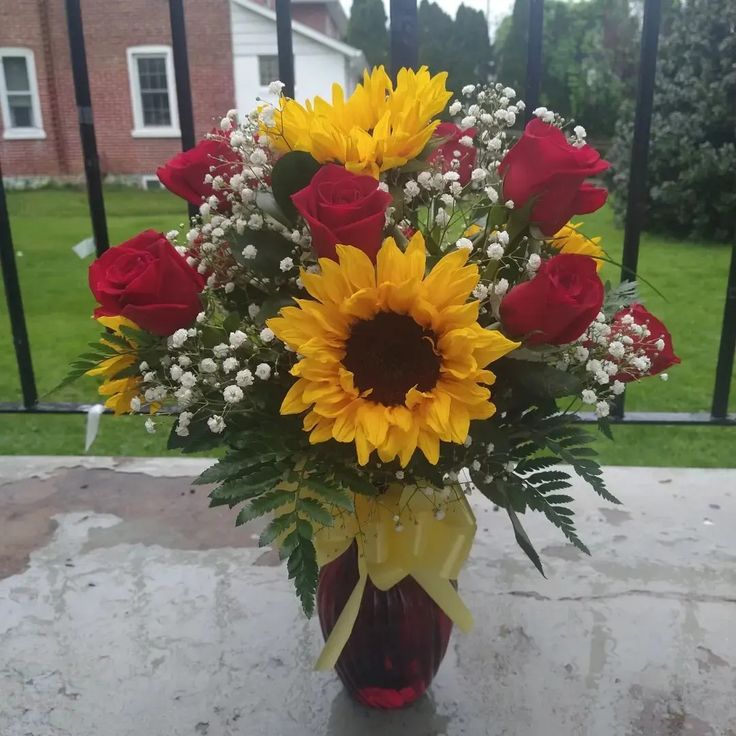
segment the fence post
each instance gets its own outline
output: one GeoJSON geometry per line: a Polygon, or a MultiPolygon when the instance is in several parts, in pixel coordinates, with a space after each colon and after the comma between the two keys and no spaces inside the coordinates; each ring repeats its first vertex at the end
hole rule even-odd
{"type": "MultiPolygon", "coordinates": [[[[637,271],[641,232],[646,204],[648,158],[655,83],[658,42],[661,14],[661,0],[645,0],[640,56],[637,94],[628,187],[622,260],[621,281],[634,280],[637,271]]],[[[613,415],[618,418],[622,418],[624,414],[624,395],[620,395],[613,404],[613,415]]]]}
{"type": "Polygon", "coordinates": [[[391,75],[395,80],[399,70],[403,67],[414,69],[418,68],[418,21],[416,0],[390,0],[390,59],[391,75]]]}
{"type": "Polygon", "coordinates": [[[283,92],[287,97],[294,98],[295,94],[295,79],[293,45],[291,15],[291,5],[290,0],[276,0],[277,45],[278,49],[279,74],[280,80],[284,85],[283,92]]]}
{"type": "Polygon", "coordinates": [[[543,22],[544,0],[530,0],[529,15],[526,79],[526,85],[524,94],[525,110],[525,119],[527,123],[533,116],[533,112],[539,105],[541,83],[543,40],[543,22]]]}
{"type": "Polygon", "coordinates": [[[13,341],[21,386],[24,409],[31,409],[37,402],[38,398],[27,331],[14,250],[1,167],[0,170],[0,261],[13,341]]]}
{"type": "Polygon", "coordinates": [[[736,350],[736,244],[732,249],[731,259],[727,285],[723,322],[720,341],[711,415],[715,419],[724,419],[727,415],[731,380],[734,366],[734,357],[736,350]]]}
{"type": "Polygon", "coordinates": [[[97,255],[100,255],[109,248],[109,244],[99,158],[97,148],[90,92],[80,0],[65,0],[72,68],[81,142],[84,159],[84,164],[90,214],[97,255]]]}
{"type": "MultiPolygon", "coordinates": [[[[176,91],[178,113],[181,136],[182,152],[194,147],[196,142],[190,74],[189,70],[186,28],[183,0],[169,0],[169,9],[176,91]]],[[[198,214],[198,207],[188,202],[188,211],[190,218],[198,214]]]]}

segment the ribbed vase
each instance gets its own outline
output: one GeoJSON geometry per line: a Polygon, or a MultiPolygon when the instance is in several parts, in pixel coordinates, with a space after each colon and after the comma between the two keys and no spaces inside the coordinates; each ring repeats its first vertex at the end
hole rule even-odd
{"type": "MultiPolygon", "coordinates": [[[[381,591],[368,580],[354,628],[336,664],[336,671],[350,695],[359,702],[370,707],[385,709],[402,708],[423,695],[433,679],[446,652],[453,623],[410,575],[387,591],[381,591]]],[[[324,638],[328,638],[358,579],[357,548],[354,542],[348,551],[321,569],[317,593],[317,608],[324,638]]]]}

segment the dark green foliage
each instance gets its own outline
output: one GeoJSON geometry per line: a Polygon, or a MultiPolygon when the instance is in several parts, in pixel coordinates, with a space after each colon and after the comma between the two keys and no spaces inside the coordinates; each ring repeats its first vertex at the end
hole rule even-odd
{"type": "MultiPolygon", "coordinates": [[[[732,241],[736,235],[736,75],[736,4],[731,0],[690,0],[669,10],[670,16],[661,36],[649,158],[647,198],[645,204],[645,222],[648,229],[692,238],[732,241]]],[[[613,204],[619,217],[624,213],[628,186],[628,172],[633,131],[633,103],[621,111],[615,139],[609,157],[613,164],[612,174],[613,204]]]]}
{"type": "Polygon", "coordinates": [[[517,542],[538,570],[543,573],[542,563],[518,516],[529,510],[541,512],[557,527],[572,544],[586,554],[591,553],[577,535],[573,519],[574,513],[568,505],[573,501],[573,496],[559,493],[571,487],[571,475],[559,464],[567,464],[603,498],[614,503],[619,502],[606,488],[601,475],[601,467],[592,459],[596,453],[588,446],[593,439],[593,435],[581,428],[577,415],[560,412],[552,402],[546,408],[534,407],[508,412],[506,418],[495,419],[473,430],[473,447],[477,442],[484,447],[489,441],[495,444],[493,453],[485,457],[481,454],[475,454],[476,465],[481,468],[471,470],[471,478],[480,491],[495,504],[506,509],[511,520],[517,542]]]}
{"type": "Polygon", "coordinates": [[[461,4],[454,19],[443,10],[440,5],[430,0],[421,0],[418,10],[419,42],[419,64],[427,65],[432,73],[448,72],[448,88],[458,95],[463,86],[486,81],[490,72],[491,52],[487,21],[482,11],[473,9],[461,4]]]}
{"type": "Polygon", "coordinates": [[[298,213],[291,199],[292,195],[309,185],[312,179],[321,166],[310,154],[302,151],[291,151],[283,156],[274,164],[272,172],[272,187],[273,195],[281,210],[291,222],[295,222],[298,213]]]}
{"type": "MultiPolygon", "coordinates": [[[[637,17],[627,0],[589,0],[573,3],[556,0],[548,0],[544,6],[543,55],[541,103],[568,118],[573,118],[585,127],[591,136],[611,136],[618,110],[623,101],[633,97],[635,89],[639,25],[637,17]]],[[[526,64],[529,11],[529,0],[516,0],[512,15],[500,23],[494,45],[497,80],[516,89],[523,98],[526,76],[526,64]]]]}
{"type": "Polygon", "coordinates": [[[388,43],[387,18],[382,0],[353,0],[351,8],[346,37],[347,43],[363,51],[369,66],[387,65],[388,61],[388,43]]]}

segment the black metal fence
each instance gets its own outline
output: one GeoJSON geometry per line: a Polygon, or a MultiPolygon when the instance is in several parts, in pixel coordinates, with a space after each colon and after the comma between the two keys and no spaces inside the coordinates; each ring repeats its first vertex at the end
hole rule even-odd
{"type": "MultiPolygon", "coordinates": [[[[622,261],[622,280],[631,279],[637,267],[647,185],[646,177],[662,0],[645,0],[641,44],[638,87],[622,261]]],[[[13,341],[22,392],[22,403],[0,403],[0,413],[70,413],[87,411],[87,405],[39,402],[13,245],[0,162],[0,256],[13,341]]],[[[80,1],[65,0],[70,50],[91,222],[98,256],[109,247],[102,184],[92,111],[80,1]]],[[[622,399],[615,408],[614,421],[635,424],[712,425],[736,426],[736,415],[728,413],[729,394],[736,344],[736,247],[734,243],[727,281],[723,320],[717,361],[711,411],[699,413],[625,412],[622,399]]],[[[172,45],[183,151],[195,146],[195,135],[184,15],[183,0],[169,0],[172,45]]],[[[417,67],[418,61],[417,0],[390,0],[391,66],[393,74],[402,66],[417,67]]],[[[538,104],[541,79],[544,0],[530,0],[526,89],[527,119],[538,104]]],[[[287,95],[294,95],[294,68],[291,23],[290,0],[276,0],[279,75],[287,95]]]]}

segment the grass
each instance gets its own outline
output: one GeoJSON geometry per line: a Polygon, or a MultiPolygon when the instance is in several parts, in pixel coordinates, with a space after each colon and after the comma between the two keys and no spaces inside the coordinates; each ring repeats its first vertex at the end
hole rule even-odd
{"type": "MultiPolygon", "coordinates": [[[[89,258],[81,261],[70,248],[91,234],[85,193],[73,190],[43,190],[32,192],[8,192],[8,203],[39,392],[43,396],[62,380],[68,363],[99,333],[89,316],[94,305],[85,283],[89,258]]],[[[679,241],[652,235],[643,235],[639,269],[667,298],[663,298],[644,284],[642,290],[647,306],[669,326],[683,364],[671,370],[669,383],[651,379],[630,389],[627,399],[628,409],[662,411],[707,411],[710,407],[730,248],[724,245],[679,241]]],[[[615,444],[603,439],[598,443],[604,462],[611,464],[736,467],[736,430],[729,428],[691,427],[626,427],[615,428],[615,444]]],[[[85,421],[83,416],[0,415],[0,454],[79,454],[83,450],[85,421]]],[[[145,192],[122,189],[107,189],[106,202],[111,243],[118,243],[149,227],[166,231],[182,222],[186,213],[182,202],[166,192],[145,192]]],[[[93,453],[117,455],[156,455],[165,453],[166,431],[148,436],[138,418],[103,418],[93,453]]],[[[3,294],[0,317],[0,401],[19,401],[20,391],[3,294]]],[[[612,260],[620,259],[622,232],[615,225],[609,207],[584,218],[586,234],[601,235],[612,260]]],[[[93,381],[80,381],[53,394],[48,400],[96,403],[97,397],[93,381]]],[[[619,269],[606,264],[602,276],[616,282],[619,269]]]]}

